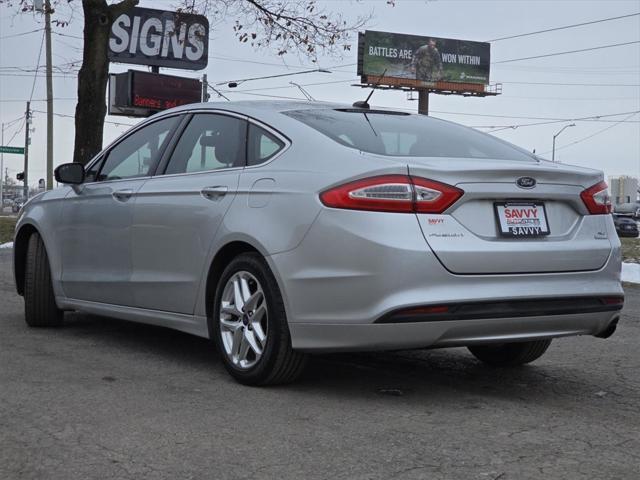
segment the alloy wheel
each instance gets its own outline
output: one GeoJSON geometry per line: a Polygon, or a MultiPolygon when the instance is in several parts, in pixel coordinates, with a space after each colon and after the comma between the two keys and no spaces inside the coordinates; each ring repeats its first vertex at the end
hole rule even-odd
{"type": "Polygon", "coordinates": [[[238,271],[231,276],[227,282],[222,293],[219,316],[219,324],[223,347],[228,358],[235,367],[244,370],[250,369],[259,362],[266,346],[268,330],[268,308],[263,290],[259,282],[254,275],[246,271],[238,271]]]}

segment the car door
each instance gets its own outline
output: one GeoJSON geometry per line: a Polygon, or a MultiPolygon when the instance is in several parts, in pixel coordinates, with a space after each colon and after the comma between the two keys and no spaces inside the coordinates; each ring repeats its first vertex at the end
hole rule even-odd
{"type": "Polygon", "coordinates": [[[171,152],[167,152],[158,173],[146,182],[139,191],[134,210],[132,237],[133,270],[132,289],[136,306],[141,308],[188,314],[192,314],[201,278],[206,267],[205,261],[215,234],[237,191],[239,175],[245,164],[246,120],[242,117],[226,113],[193,113],[171,152]]]}
{"type": "Polygon", "coordinates": [[[71,190],[63,203],[62,219],[58,228],[61,240],[62,276],[62,286],[67,297],[80,300],[128,306],[133,305],[133,296],[129,287],[131,275],[131,229],[135,199],[140,188],[153,172],[179,118],[174,116],[159,120],[132,132],[102,155],[101,159],[87,171],[87,181],[71,190]]]}

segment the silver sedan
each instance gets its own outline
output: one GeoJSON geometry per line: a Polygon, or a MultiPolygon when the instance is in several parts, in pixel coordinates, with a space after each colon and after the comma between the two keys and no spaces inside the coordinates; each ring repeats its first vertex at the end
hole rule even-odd
{"type": "Polygon", "coordinates": [[[601,172],[548,162],[512,145],[463,126],[428,117],[398,112],[312,102],[230,102],[191,105],[163,112],[137,125],[98,154],[88,165],[62,164],[56,171],[56,179],[65,186],[34,197],[23,208],[15,231],[15,278],[18,292],[25,297],[25,320],[31,327],[60,325],[64,311],[74,310],[167,327],[212,339],[230,375],[245,384],[270,384],[292,381],[302,372],[308,353],[318,352],[467,346],[478,359],[493,365],[520,365],[542,356],[553,338],[574,335],[610,336],[615,329],[622,304],[620,245],[610,213],[608,191],[601,172]]]}

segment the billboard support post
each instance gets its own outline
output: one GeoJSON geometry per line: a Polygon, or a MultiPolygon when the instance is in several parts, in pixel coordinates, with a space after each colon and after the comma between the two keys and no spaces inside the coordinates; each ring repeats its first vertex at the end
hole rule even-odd
{"type": "Polygon", "coordinates": [[[418,106],[418,113],[424,115],[428,115],[429,109],[429,90],[425,89],[419,89],[418,106]]]}

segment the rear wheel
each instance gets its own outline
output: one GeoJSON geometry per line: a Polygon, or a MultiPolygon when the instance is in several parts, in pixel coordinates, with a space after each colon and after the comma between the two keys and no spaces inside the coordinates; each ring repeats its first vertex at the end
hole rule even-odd
{"type": "Polygon", "coordinates": [[[468,348],[475,357],[485,363],[495,366],[514,366],[521,365],[532,362],[542,356],[551,344],[551,339],[542,340],[527,342],[490,345],[469,346],[468,348]]]}
{"type": "Polygon", "coordinates": [[[63,312],[57,307],[51,281],[51,276],[49,262],[44,243],[38,233],[33,233],[29,238],[26,257],[24,294],[25,308],[25,322],[32,327],[52,327],[62,325],[63,312]]]}
{"type": "Polygon", "coordinates": [[[239,382],[248,385],[263,385],[287,383],[294,381],[301,373],[306,362],[306,356],[292,349],[290,336],[283,301],[276,280],[263,258],[259,254],[248,253],[239,255],[225,268],[217,288],[214,302],[212,332],[224,365],[228,372],[239,382]]]}

